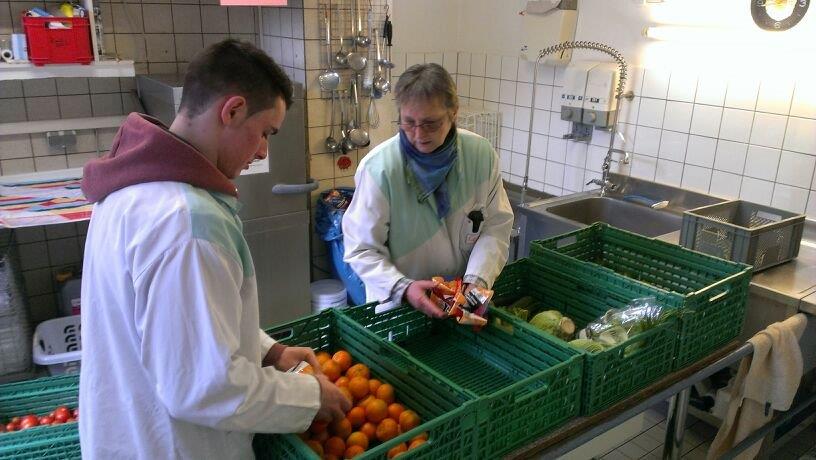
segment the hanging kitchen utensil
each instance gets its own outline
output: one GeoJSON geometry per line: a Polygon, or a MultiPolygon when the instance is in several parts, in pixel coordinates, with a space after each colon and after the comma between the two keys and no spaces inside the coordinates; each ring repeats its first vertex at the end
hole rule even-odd
{"type": "MultiPolygon", "coordinates": [[[[367,52],[368,61],[365,70],[361,85],[363,89],[370,90],[372,86],[373,81],[377,64],[373,58],[372,59],[373,46],[369,46],[367,52]]],[[[375,37],[376,33],[376,29],[373,29],[373,8],[369,8],[367,12],[367,37],[375,37]]]]}
{"type": "Polygon", "coordinates": [[[379,114],[376,107],[375,100],[378,99],[374,97],[374,89],[371,96],[369,100],[369,107],[367,116],[368,122],[369,127],[374,129],[378,128],[379,124],[379,114]]]}
{"type": "Polygon", "coordinates": [[[375,43],[377,59],[377,72],[376,72],[372,82],[373,93],[375,92],[379,94],[379,97],[384,94],[390,91],[390,81],[383,76],[381,63],[382,61],[382,57],[379,38],[376,32],[376,28],[374,36],[375,38],[375,43]]]}
{"type": "Polygon", "coordinates": [[[357,33],[355,39],[356,45],[360,47],[367,48],[370,43],[370,38],[364,34],[362,24],[362,15],[360,9],[359,0],[355,0],[357,21],[357,33]]]}
{"type": "Polygon", "coordinates": [[[325,145],[328,152],[332,153],[336,153],[340,149],[340,145],[334,137],[335,119],[334,115],[335,113],[335,92],[333,89],[331,92],[331,103],[330,128],[330,132],[328,136],[325,141],[325,145]]]}
{"type": "Polygon", "coordinates": [[[341,118],[340,124],[341,130],[341,138],[340,147],[343,154],[347,153],[347,152],[356,148],[356,147],[347,134],[346,117],[346,111],[345,107],[344,100],[345,95],[339,95],[340,104],[341,118]]]}
{"type": "Polygon", "coordinates": [[[351,84],[352,100],[352,124],[353,128],[349,130],[349,137],[356,147],[364,147],[370,145],[370,138],[368,132],[359,126],[359,101],[357,83],[357,78],[353,79],[351,84]]]}
{"type": "Polygon", "coordinates": [[[333,91],[339,86],[340,80],[340,74],[333,69],[332,64],[333,60],[331,50],[331,32],[329,12],[328,10],[324,12],[324,19],[326,31],[327,67],[318,77],[318,79],[321,89],[325,91],[333,91]]]}
{"type": "Polygon", "coordinates": [[[391,51],[393,34],[393,26],[389,18],[389,7],[387,3],[384,10],[386,10],[385,19],[383,27],[383,38],[385,39],[386,53],[386,60],[391,64],[385,66],[389,69],[386,76],[387,80],[390,82],[392,77],[391,70],[394,66],[392,59],[391,51]]]}

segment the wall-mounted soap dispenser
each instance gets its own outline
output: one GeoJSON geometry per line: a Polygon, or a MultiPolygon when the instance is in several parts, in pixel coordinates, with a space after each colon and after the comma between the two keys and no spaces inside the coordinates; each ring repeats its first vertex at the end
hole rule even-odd
{"type": "Polygon", "coordinates": [[[564,71],[564,85],[560,96],[561,108],[561,119],[572,123],[571,132],[563,136],[564,138],[588,142],[591,138],[593,128],[608,130],[612,128],[615,119],[614,115],[616,108],[615,92],[619,79],[619,73],[617,65],[612,63],[588,62],[584,61],[570,64],[564,71]]]}

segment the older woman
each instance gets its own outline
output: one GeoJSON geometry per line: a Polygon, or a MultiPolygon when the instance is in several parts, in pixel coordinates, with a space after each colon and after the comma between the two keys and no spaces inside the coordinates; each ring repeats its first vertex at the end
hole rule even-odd
{"type": "Polygon", "coordinates": [[[345,259],[365,284],[367,301],[381,301],[378,311],[390,309],[406,301],[429,316],[442,318],[445,314],[426,295],[432,285],[431,276],[462,277],[465,284],[490,287],[506,262],[513,215],[499,172],[499,158],[489,142],[481,136],[454,126],[459,104],[455,84],[447,71],[437,64],[413,65],[401,75],[395,87],[395,96],[399,113],[399,134],[377,146],[361,162],[355,176],[356,192],[343,221],[345,259]]]}

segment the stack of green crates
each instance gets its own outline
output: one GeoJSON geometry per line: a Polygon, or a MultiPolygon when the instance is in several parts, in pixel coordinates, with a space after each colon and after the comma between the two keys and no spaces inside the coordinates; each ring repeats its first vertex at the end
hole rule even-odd
{"type": "Polygon", "coordinates": [[[681,328],[674,369],[682,368],[712,353],[738,336],[743,324],[751,274],[751,266],[720,259],[691,251],[663,241],[648,238],[600,223],[546,240],[532,241],[531,246],[532,257],[550,266],[581,273],[590,278],[611,275],[620,281],[650,288],[659,302],[664,305],[680,308],[681,328]]]}
{"type": "Polygon", "coordinates": [[[463,451],[462,456],[470,458],[495,458],[537,438],[579,414],[583,355],[570,347],[549,340],[529,329],[521,328],[507,331],[491,323],[477,332],[470,326],[461,326],[452,319],[443,320],[431,319],[410,307],[403,306],[380,314],[375,313],[375,305],[369,304],[340,311],[340,322],[346,325],[345,331],[357,331],[362,325],[364,334],[353,333],[370,347],[381,347],[380,361],[395,366],[397,372],[414,372],[424,380],[415,382],[420,386],[433,386],[439,380],[462,392],[476,403],[476,444],[462,446],[471,450],[463,451]]]}
{"type": "MultiPolygon", "coordinates": [[[[384,341],[371,342],[364,336],[366,332],[361,328],[340,320],[336,310],[328,309],[318,314],[277,326],[266,331],[272,337],[287,345],[311,347],[316,351],[334,352],[343,348],[351,354],[354,360],[369,366],[372,376],[394,386],[397,399],[407,407],[417,412],[423,421],[421,425],[388,441],[368,450],[357,459],[385,459],[388,450],[425,432],[429,435],[427,442],[401,456],[414,459],[471,458],[474,442],[475,406],[468,403],[472,395],[450,385],[444,380],[421,368],[412,366],[395,354],[389,354],[390,349],[384,341]]],[[[287,458],[319,459],[296,434],[283,435],[256,435],[254,445],[257,458],[270,460],[287,458]]]]}
{"type": "MultiPolygon", "coordinates": [[[[574,321],[579,330],[611,309],[626,307],[632,299],[651,296],[650,290],[631,283],[622,283],[610,275],[587,277],[564,266],[552,267],[531,259],[521,259],[505,267],[494,286],[494,300],[505,305],[525,296],[533,297],[544,310],[557,310],[574,321]]],[[[583,382],[582,415],[592,415],[633,394],[672,370],[678,332],[678,322],[674,318],[609,349],[596,353],[586,353],[583,382]]],[[[491,315],[499,317],[514,327],[526,327],[562,344],[558,338],[534,328],[525,322],[500,311],[492,310],[491,315]]],[[[531,318],[540,311],[530,311],[531,318]]]]}
{"type": "MultiPolygon", "coordinates": [[[[78,375],[66,375],[0,385],[0,421],[7,423],[12,417],[33,414],[41,417],[62,404],[71,408],[77,407],[79,380],[78,375]]],[[[68,459],[81,458],[77,422],[68,424],[36,427],[14,432],[0,433],[0,459],[44,459],[53,458],[68,459]]]]}

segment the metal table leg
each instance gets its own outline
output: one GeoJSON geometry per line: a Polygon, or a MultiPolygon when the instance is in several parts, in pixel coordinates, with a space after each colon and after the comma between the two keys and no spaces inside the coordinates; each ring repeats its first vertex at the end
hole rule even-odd
{"type": "Polygon", "coordinates": [[[690,396],[690,387],[687,387],[675,395],[671,398],[669,407],[663,454],[662,458],[665,460],[676,460],[681,458],[683,440],[690,396]]]}

